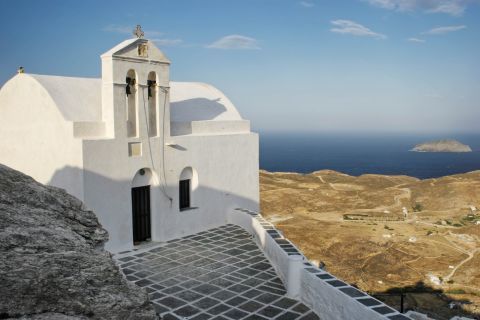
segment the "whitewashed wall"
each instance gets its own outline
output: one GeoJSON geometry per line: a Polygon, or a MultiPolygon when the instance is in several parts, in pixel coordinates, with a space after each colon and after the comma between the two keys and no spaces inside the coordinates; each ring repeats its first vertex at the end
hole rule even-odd
{"type": "Polygon", "coordinates": [[[86,206],[94,211],[110,236],[106,248],[113,252],[128,250],[133,247],[131,190],[134,177],[140,169],[152,170],[151,189],[151,211],[152,241],[163,241],[225,224],[227,212],[237,206],[257,210],[259,201],[258,154],[258,136],[249,130],[249,122],[242,119],[231,102],[216,89],[208,85],[179,83],[175,102],[178,106],[177,119],[184,122],[191,119],[191,109],[203,121],[194,121],[192,134],[171,136],[170,117],[169,61],[150,41],[148,58],[138,57],[136,45],[147,40],[132,38],[102,55],[102,80],[43,76],[35,76],[43,79],[41,84],[31,75],[19,74],[3,87],[0,93],[0,162],[26,173],[41,182],[61,187],[85,202],[86,206]],[[180,212],[178,185],[181,171],[187,167],[192,167],[198,176],[198,186],[191,196],[193,209],[180,212]],[[132,91],[136,91],[136,115],[137,136],[127,138],[127,118],[126,75],[133,68],[136,76],[136,84],[132,91]],[[157,136],[149,137],[147,127],[148,102],[147,79],[151,71],[156,72],[156,111],[157,136]],[[141,144],[142,152],[134,157],[129,154],[130,143],[141,144]],[[214,103],[215,114],[203,104],[207,102],[214,103]]]}
{"type": "Polygon", "coordinates": [[[102,224],[109,230],[110,238],[107,248],[113,252],[132,249],[132,218],[130,194],[131,182],[138,170],[145,168],[151,169],[159,179],[151,187],[152,235],[154,241],[163,241],[194,233],[226,223],[226,213],[237,207],[243,207],[258,210],[259,197],[258,176],[258,135],[251,133],[234,135],[180,136],[171,140],[179,147],[166,147],[165,165],[166,193],[172,200],[171,204],[163,192],[163,168],[161,148],[162,139],[158,138],[151,139],[153,166],[144,141],[144,155],[140,157],[127,157],[126,142],[116,140],[84,141],[85,155],[84,159],[85,169],[85,203],[97,213],[102,224]],[[179,210],[179,196],[178,183],[182,170],[187,167],[192,167],[198,174],[198,188],[192,193],[192,205],[198,208],[184,211],[179,210]]]}
{"type": "Polygon", "coordinates": [[[17,74],[0,89],[0,163],[22,172],[45,184],[51,184],[65,189],[71,194],[84,201],[83,184],[83,173],[79,170],[75,170],[52,180],[59,169],[71,167],[82,168],[82,141],[73,137],[73,123],[66,120],[53,100],[50,94],[33,76],[26,74],[17,74]]]}

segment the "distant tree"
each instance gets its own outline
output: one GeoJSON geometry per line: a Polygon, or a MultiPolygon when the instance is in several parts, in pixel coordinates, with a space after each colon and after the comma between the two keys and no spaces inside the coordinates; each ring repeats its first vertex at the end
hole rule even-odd
{"type": "Polygon", "coordinates": [[[419,203],[416,203],[416,204],[412,206],[413,211],[416,212],[421,212],[423,210],[423,206],[419,203]]]}

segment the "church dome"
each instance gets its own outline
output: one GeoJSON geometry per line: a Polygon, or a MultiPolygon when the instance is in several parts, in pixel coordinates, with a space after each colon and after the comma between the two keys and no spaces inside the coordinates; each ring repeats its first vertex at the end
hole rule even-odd
{"type": "Polygon", "coordinates": [[[218,121],[229,121],[242,120],[242,118],[232,102],[220,91],[209,84],[193,82],[171,82],[170,104],[171,106],[171,122],[207,121],[211,120],[218,121]]]}

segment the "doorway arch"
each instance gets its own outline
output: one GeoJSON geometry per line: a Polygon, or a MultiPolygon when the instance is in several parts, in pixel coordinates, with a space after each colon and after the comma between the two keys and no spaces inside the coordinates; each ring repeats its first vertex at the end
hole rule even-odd
{"type": "Polygon", "coordinates": [[[150,241],[152,237],[151,210],[151,186],[153,182],[154,173],[148,168],[139,169],[132,180],[131,189],[132,219],[132,228],[134,245],[140,244],[141,242],[150,241]]]}

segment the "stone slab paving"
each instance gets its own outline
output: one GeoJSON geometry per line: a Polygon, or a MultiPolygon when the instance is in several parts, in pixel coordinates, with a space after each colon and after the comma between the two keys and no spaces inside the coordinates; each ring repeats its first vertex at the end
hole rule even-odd
{"type": "Polygon", "coordinates": [[[164,319],[190,319],[194,320],[213,319],[246,319],[251,320],[272,319],[285,320],[294,319],[311,320],[320,319],[317,315],[301,302],[288,298],[283,284],[262,252],[253,240],[251,235],[240,227],[233,225],[226,225],[221,227],[131,252],[124,252],[114,257],[127,279],[146,289],[157,312],[164,319]]]}

